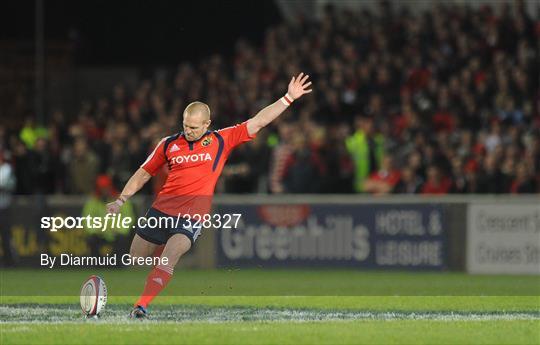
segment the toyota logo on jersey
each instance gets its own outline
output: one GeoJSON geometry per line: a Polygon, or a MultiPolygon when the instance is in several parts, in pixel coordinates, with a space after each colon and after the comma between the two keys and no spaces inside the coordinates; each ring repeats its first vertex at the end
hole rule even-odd
{"type": "Polygon", "coordinates": [[[173,157],[171,158],[171,162],[174,164],[178,164],[190,162],[211,161],[212,159],[211,155],[208,153],[199,153],[201,154],[196,154],[179,156],[173,157]]]}

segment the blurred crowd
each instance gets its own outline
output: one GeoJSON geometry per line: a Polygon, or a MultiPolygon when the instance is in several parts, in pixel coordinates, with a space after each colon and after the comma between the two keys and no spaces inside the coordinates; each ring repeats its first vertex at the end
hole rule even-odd
{"type": "MultiPolygon", "coordinates": [[[[405,8],[397,10],[384,3],[376,12],[343,10],[328,6],[319,21],[300,20],[268,28],[263,44],[257,47],[239,38],[232,57],[210,56],[196,64],[183,63],[173,70],[140,81],[134,89],[119,83],[110,94],[82,104],[77,114],[67,114],[60,109],[53,111],[45,125],[36,124],[30,117],[18,131],[8,131],[0,127],[0,173],[9,175],[13,191],[18,194],[55,193],[82,194],[93,193],[97,176],[109,175],[119,191],[161,138],[181,130],[181,116],[185,106],[196,99],[208,103],[212,111],[213,130],[244,121],[285,94],[290,77],[301,71],[308,73],[313,81],[314,92],[300,100],[252,142],[241,146],[232,154],[217,187],[219,193],[413,193],[436,194],[459,193],[540,193],[540,19],[528,17],[518,2],[511,6],[503,3],[475,8],[442,4],[425,13],[413,15],[405,8]]],[[[150,194],[159,189],[168,174],[165,168],[143,191],[150,194]]]]}

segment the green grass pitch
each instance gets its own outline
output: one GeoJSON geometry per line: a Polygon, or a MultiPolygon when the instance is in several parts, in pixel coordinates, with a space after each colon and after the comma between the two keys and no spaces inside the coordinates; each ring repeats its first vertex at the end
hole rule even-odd
{"type": "Polygon", "coordinates": [[[435,344],[540,344],[540,276],[474,276],[458,273],[422,273],[343,270],[267,270],[257,269],[213,270],[177,270],[173,279],[162,295],[157,298],[150,308],[151,318],[142,322],[126,318],[131,306],[142,289],[147,270],[0,270],[0,344],[24,344],[37,343],[60,344],[86,343],[161,344],[353,344],[357,343],[378,344],[435,344]],[[86,320],[82,317],[78,303],[79,288],[83,280],[93,273],[104,278],[108,286],[109,296],[107,307],[99,319],[86,320]]]}

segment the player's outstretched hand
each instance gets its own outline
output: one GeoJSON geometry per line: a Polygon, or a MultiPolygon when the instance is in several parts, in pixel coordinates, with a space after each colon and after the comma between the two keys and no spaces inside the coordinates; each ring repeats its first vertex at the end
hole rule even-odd
{"type": "Polygon", "coordinates": [[[288,86],[288,94],[296,100],[305,94],[312,92],[312,89],[307,88],[312,84],[310,80],[308,83],[309,75],[304,75],[304,73],[301,73],[296,77],[293,76],[288,86]]]}
{"type": "Polygon", "coordinates": [[[119,213],[121,205],[116,201],[109,203],[106,206],[107,215],[108,214],[115,214],[119,213]]]}

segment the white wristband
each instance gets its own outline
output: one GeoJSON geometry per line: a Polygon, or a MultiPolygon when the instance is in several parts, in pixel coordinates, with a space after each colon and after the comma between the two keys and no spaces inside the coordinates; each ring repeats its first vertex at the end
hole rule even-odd
{"type": "Polygon", "coordinates": [[[281,99],[280,97],[281,102],[286,106],[287,106],[291,105],[294,100],[287,92],[281,99]]]}

